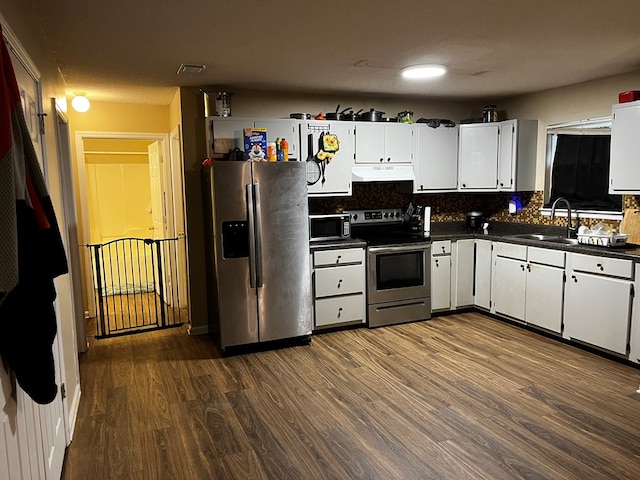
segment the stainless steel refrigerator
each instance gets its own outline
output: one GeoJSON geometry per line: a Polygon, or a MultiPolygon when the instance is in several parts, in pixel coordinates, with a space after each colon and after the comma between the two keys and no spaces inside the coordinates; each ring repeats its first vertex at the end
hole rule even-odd
{"type": "Polygon", "coordinates": [[[306,171],[305,162],[263,162],[217,161],[211,166],[211,189],[212,201],[215,297],[216,312],[213,328],[223,352],[227,347],[286,339],[310,339],[312,328],[311,310],[312,306],[309,253],[309,237],[306,171]]]}

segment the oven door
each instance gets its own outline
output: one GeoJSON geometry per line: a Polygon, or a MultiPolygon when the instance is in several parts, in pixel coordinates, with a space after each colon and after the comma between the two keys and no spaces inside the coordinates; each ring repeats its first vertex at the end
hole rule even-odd
{"type": "Polygon", "coordinates": [[[373,304],[403,300],[430,297],[430,243],[421,243],[390,246],[368,247],[367,251],[368,257],[368,303],[373,304]]]}

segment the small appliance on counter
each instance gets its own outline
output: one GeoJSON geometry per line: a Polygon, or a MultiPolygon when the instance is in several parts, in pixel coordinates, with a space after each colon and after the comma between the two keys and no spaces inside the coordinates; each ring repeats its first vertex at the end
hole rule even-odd
{"type": "Polygon", "coordinates": [[[404,218],[405,224],[412,233],[419,234],[425,237],[430,237],[431,223],[431,207],[427,206],[414,206],[413,203],[410,203],[405,213],[404,218]]]}
{"type": "Polygon", "coordinates": [[[315,241],[338,240],[350,238],[350,215],[347,213],[339,213],[335,214],[315,214],[309,215],[309,221],[310,241],[315,241]]]}
{"type": "Polygon", "coordinates": [[[471,211],[466,213],[466,223],[467,227],[474,230],[482,228],[484,221],[484,213],[477,211],[471,211]]]}

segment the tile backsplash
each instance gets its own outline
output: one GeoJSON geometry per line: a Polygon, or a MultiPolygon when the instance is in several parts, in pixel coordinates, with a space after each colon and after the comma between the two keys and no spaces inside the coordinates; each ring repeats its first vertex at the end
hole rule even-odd
{"type": "MultiPolygon", "coordinates": [[[[411,203],[431,206],[432,214],[432,222],[459,221],[465,220],[465,213],[469,211],[482,211],[489,221],[512,222],[559,226],[566,226],[566,218],[560,217],[553,220],[539,213],[543,203],[543,191],[508,193],[464,193],[416,194],[410,193],[409,186],[401,183],[386,183],[354,183],[351,197],[309,198],[310,213],[329,213],[355,209],[396,208],[400,207],[405,208],[411,203]],[[511,215],[508,210],[508,204],[511,199],[515,200],[518,206],[517,214],[511,215]]],[[[619,228],[619,221],[581,218],[580,225],[592,226],[600,221],[614,228],[619,228]]],[[[638,197],[625,195],[623,201],[624,208],[639,208],[638,197]]]]}

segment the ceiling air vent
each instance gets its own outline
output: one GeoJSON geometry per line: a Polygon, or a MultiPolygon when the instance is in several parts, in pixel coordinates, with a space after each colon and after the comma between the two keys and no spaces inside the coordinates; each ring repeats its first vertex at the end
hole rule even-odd
{"type": "Polygon", "coordinates": [[[206,67],[205,65],[201,64],[181,64],[177,72],[177,74],[198,74],[202,72],[206,67]]]}

